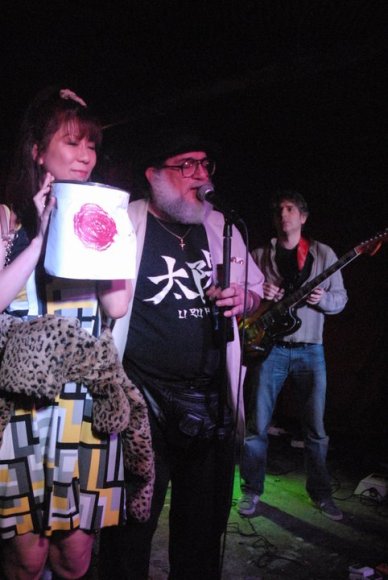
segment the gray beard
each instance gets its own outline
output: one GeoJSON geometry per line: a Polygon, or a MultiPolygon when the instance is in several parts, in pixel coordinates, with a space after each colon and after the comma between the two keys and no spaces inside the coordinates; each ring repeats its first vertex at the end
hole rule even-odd
{"type": "Polygon", "coordinates": [[[174,199],[170,191],[162,184],[154,184],[152,196],[152,205],[160,212],[173,221],[185,224],[199,224],[203,222],[208,210],[208,206],[204,203],[194,206],[190,203],[188,203],[181,199],[174,199]]]}

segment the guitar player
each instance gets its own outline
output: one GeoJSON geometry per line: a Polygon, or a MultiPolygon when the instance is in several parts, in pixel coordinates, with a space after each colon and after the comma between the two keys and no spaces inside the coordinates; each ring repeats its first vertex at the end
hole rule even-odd
{"type": "MultiPolygon", "coordinates": [[[[247,431],[240,463],[242,494],[238,507],[241,516],[252,517],[258,513],[264,485],[268,443],[268,432],[277,399],[287,378],[291,378],[298,407],[304,442],[306,489],[314,505],[326,516],[334,520],[341,520],[343,515],[332,499],[330,479],[326,464],[328,441],[324,424],[324,416],[326,393],[326,370],[323,341],[324,316],[336,314],[342,311],[347,301],[347,295],[340,270],[319,284],[298,306],[296,313],[298,320],[291,334],[279,335],[266,357],[255,365],[253,386],[248,411],[247,431]]],[[[306,282],[313,279],[337,260],[337,256],[329,246],[304,236],[302,232],[309,215],[306,201],[300,193],[288,190],[277,192],[271,200],[271,209],[277,235],[267,246],[253,250],[252,255],[265,277],[264,298],[268,301],[278,302],[285,298],[306,282]]]]}

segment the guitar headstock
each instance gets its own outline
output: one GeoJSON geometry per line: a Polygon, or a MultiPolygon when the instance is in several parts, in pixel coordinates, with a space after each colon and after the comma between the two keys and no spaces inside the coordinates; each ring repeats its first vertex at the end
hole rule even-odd
{"type": "Polygon", "coordinates": [[[383,243],[387,242],[388,238],[388,227],[384,231],[377,234],[372,238],[366,241],[355,247],[356,254],[368,254],[372,256],[376,254],[381,247],[383,243]]]}

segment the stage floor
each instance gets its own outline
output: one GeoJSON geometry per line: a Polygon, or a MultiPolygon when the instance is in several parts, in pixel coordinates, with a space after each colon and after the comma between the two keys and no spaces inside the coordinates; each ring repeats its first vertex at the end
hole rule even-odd
{"type": "MultiPolygon", "coordinates": [[[[222,580],[345,580],[349,578],[349,565],[374,568],[381,563],[388,563],[388,497],[368,497],[368,492],[358,495],[354,493],[360,481],[372,473],[388,474],[387,437],[367,438],[361,433],[358,440],[354,437],[346,440],[343,435],[332,436],[328,456],[328,466],[332,477],[333,497],[345,514],[341,522],[333,521],[324,516],[312,505],[305,491],[305,479],[303,465],[303,449],[291,446],[291,435],[270,436],[269,459],[266,482],[266,488],[255,517],[249,519],[240,517],[237,511],[237,501],[240,495],[240,480],[238,464],[235,471],[232,508],[225,536],[222,575],[222,580]]],[[[168,521],[169,493],[154,538],[149,580],[168,580],[168,521]]],[[[97,580],[98,546],[97,542],[92,566],[86,580],[97,580]]]]}
{"type": "MultiPolygon", "coordinates": [[[[305,491],[305,480],[303,466],[303,449],[291,447],[291,437],[286,436],[270,437],[270,450],[266,488],[256,516],[250,519],[239,517],[236,505],[240,495],[238,466],[235,472],[233,503],[225,538],[222,580],[280,580],[284,578],[295,580],[346,580],[349,576],[348,567],[353,564],[374,567],[383,562],[388,563],[388,497],[373,499],[366,494],[354,495],[358,482],[372,472],[388,472],[378,440],[369,442],[346,441],[340,436],[331,441],[328,460],[333,486],[333,497],[344,513],[344,519],[339,522],[330,520],[313,507],[305,491]]],[[[167,541],[168,533],[168,509],[169,497],[167,499],[154,541],[150,573],[151,580],[166,580],[168,576],[167,541]]]]}

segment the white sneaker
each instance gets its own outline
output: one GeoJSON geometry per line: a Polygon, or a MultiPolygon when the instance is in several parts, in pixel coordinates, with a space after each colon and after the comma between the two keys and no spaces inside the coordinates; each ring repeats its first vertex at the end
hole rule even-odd
{"type": "Polygon", "coordinates": [[[255,494],[252,492],[245,492],[238,502],[238,511],[241,516],[248,517],[253,516],[259,503],[260,499],[259,495],[255,494]]]}

